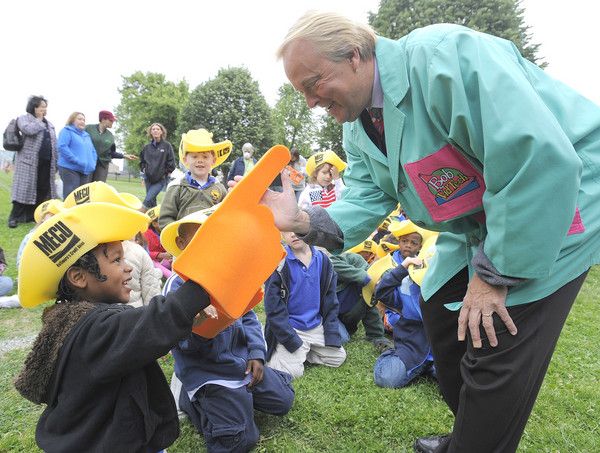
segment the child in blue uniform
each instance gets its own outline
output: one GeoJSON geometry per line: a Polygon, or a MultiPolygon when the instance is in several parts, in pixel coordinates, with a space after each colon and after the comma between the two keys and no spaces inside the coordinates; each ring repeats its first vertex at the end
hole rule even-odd
{"type": "MultiPolygon", "coordinates": [[[[259,440],[259,430],[254,420],[254,409],[273,415],[284,415],[291,409],[294,399],[294,392],[289,374],[264,366],[266,350],[260,323],[253,311],[249,312],[212,338],[205,338],[193,333],[179,343],[172,351],[175,362],[175,372],[183,387],[179,396],[179,408],[187,414],[198,431],[203,434],[208,452],[249,451],[259,440]]],[[[176,222],[178,226],[177,246],[183,251],[201,225],[194,219],[196,212],[176,222]]],[[[173,292],[184,282],[175,272],[167,281],[163,290],[164,294],[173,292]]]]}
{"type": "Polygon", "coordinates": [[[403,387],[420,375],[433,371],[433,360],[429,343],[426,336],[419,305],[420,289],[418,285],[412,281],[408,273],[408,265],[413,264],[419,266],[423,261],[416,257],[421,248],[423,240],[422,236],[416,231],[398,237],[399,247],[392,256],[397,265],[383,274],[374,291],[374,298],[399,314],[393,323],[393,336],[395,347],[383,352],[377,360],[374,366],[374,378],[376,385],[381,387],[398,388],[403,387]]]}

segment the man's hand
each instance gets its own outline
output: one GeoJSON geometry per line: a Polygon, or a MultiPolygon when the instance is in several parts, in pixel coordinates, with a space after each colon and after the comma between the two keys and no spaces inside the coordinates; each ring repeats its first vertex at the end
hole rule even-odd
{"type": "MultiPolygon", "coordinates": [[[[285,169],[281,173],[283,192],[278,192],[267,190],[262,196],[260,203],[268,207],[272,212],[274,217],[275,225],[280,231],[293,232],[300,234],[306,234],[310,226],[310,222],[308,214],[299,208],[295,196],[291,183],[290,172],[285,169]]],[[[236,176],[233,181],[228,181],[228,185],[231,189],[243,178],[240,176],[236,176]]]]}
{"type": "Polygon", "coordinates": [[[482,324],[490,344],[493,347],[497,346],[498,342],[493,324],[492,314],[496,313],[504,323],[511,334],[516,335],[517,329],[505,306],[507,292],[507,288],[490,285],[479,278],[475,272],[469,283],[458,320],[458,340],[461,341],[465,340],[467,327],[468,326],[474,348],[482,348],[482,343],[480,333],[480,323],[482,324]]]}
{"type": "Polygon", "coordinates": [[[264,366],[261,360],[256,359],[252,359],[248,361],[247,367],[245,373],[247,375],[252,372],[252,379],[247,388],[251,388],[263,381],[264,370],[264,366]]]}

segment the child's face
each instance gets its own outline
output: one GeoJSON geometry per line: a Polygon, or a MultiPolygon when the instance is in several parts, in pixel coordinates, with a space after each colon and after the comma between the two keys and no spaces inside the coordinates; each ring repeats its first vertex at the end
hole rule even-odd
{"type": "Polygon", "coordinates": [[[152,227],[158,232],[162,231],[160,229],[160,228],[158,220],[153,220],[151,223],[152,227]]]}
{"type": "Polygon", "coordinates": [[[422,244],[422,236],[418,233],[412,233],[398,237],[399,249],[401,253],[404,258],[408,257],[412,257],[416,256],[419,252],[421,248],[422,244]]]}
{"type": "Polygon", "coordinates": [[[282,232],[282,237],[285,243],[290,246],[290,248],[295,252],[305,250],[309,246],[303,241],[298,238],[295,233],[291,232],[282,232]]]}
{"type": "Polygon", "coordinates": [[[196,232],[201,225],[194,223],[182,223],[178,228],[178,235],[175,240],[177,245],[180,250],[184,250],[193,238],[196,232]]]}
{"type": "Polygon", "coordinates": [[[329,186],[333,180],[333,176],[331,172],[331,164],[325,163],[316,171],[316,175],[315,179],[320,186],[325,187],[329,186]]]}
{"type": "Polygon", "coordinates": [[[374,259],[374,257],[375,255],[371,252],[364,250],[362,251],[360,251],[359,254],[360,255],[364,258],[367,263],[371,263],[374,259]]]}
{"type": "Polygon", "coordinates": [[[123,249],[121,241],[103,244],[95,248],[93,252],[98,262],[101,274],[107,277],[105,281],[100,281],[93,275],[85,270],[87,285],[83,290],[83,296],[91,302],[120,303],[128,303],[131,290],[128,284],[131,279],[131,266],[125,261],[123,249]]]}
{"type": "Polygon", "coordinates": [[[216,161],[215,153],[212,151],[208,152],[187,152],[184,158],[186,166],[188,167],[192,177],[195,179],[205,180],[207,177],[216,161]]]}

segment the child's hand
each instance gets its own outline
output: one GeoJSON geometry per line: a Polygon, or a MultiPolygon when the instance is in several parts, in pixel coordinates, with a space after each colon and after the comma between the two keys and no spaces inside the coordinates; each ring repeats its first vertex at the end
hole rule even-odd
{"type": "Polygon", "coordinates": [[[213,305],[210,305],[203,310],[203,311],[207,318],[214,319],[218,319],[218,313],[216,309],[213,305]]]}
{"type": "Polygon", "coordinates": [[[264,366],[261,360],[255,359],[250,359],[248,363],[245,373],[247,375],[252,372],[252,379],[247,388],[251,388],[263,381],[264,366]]]}
{"type": "Polygon", "coordinates": [[[418,266],[422,266],[423,264],[423,260],[417,257],[406,257],[402,263],[402,266],[407,269],[409,265],[414,264],[412,265],[418,266]]]}
{"type": "Polygon", "coordinates": [[[341,177],[340,176],[338,169],[333,165],[331,165],[330,170],[331,175],[333,180],[337,180],[341,177]]]}

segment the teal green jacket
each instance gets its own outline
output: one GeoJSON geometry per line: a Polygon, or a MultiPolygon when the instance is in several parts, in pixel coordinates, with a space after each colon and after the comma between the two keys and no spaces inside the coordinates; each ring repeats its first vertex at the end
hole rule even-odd
{"type": "Polygon", "coordinates": [[[484,240],[484,252],[502,275],[528,280],[508,290],[507,306],[538,300],[550,294],[600,261],[600,107],[551,77],[521,56],[513,43],[455,25],[435,25],[416,30],[397,41],[378,37],[376,44],[376,62],[384,95],[384,114],[387,157],[369,139],[359,119],[344,125],[344,145],[349,164],[344,177],[347,187],[343,199],[328,207],[328,212],[344,233],[345,249],[363,241],[399,202],[412,220],[425,228],[445,232],[438,239],[437,252],[421,288],[425,301],[463,267],[469,265],[479,243],[484,240]]]}

